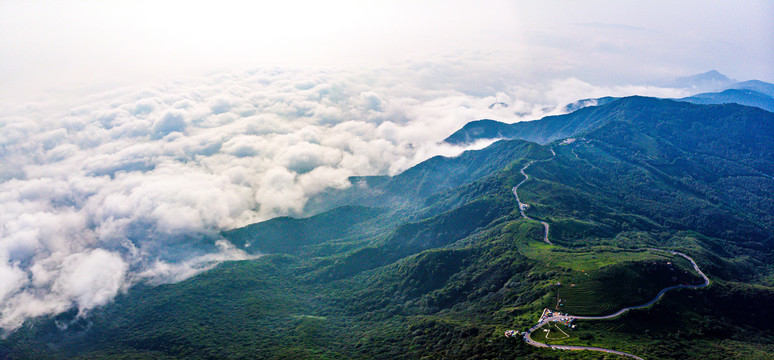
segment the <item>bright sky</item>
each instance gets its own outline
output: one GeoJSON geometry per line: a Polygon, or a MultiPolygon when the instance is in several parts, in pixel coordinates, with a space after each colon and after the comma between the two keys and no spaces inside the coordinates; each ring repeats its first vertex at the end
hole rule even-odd
{"type": "Polygon", "coordinates": [[[755,78],[774,82],[774,1],[652,1],[644,2],[555,0],[551,1],[351,1],[347,0],[317,1],[300,0],[280,1],[105,1],[87,0],[57,1],[35,0],[29,1],[5,0],[0,5],[0,96],[9,99],[42,95],[51,90],[81,93],[140,82],[154,82],[172,77],[240,67],[260,67],[270,65],[326,65],[369,64],[444,56],[463,57],[473,54],[495,54],[502,63],[512,62],[526,76],[541,76],[558,72],[595,81],[633,81],[662,76],[679,76],[715,69],[740,80],[755,78]]]}

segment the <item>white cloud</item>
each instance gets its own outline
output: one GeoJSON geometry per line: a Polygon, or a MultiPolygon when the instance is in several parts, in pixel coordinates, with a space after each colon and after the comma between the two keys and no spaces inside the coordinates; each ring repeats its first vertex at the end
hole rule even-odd
{"type": "Polygon", "coordinates": [[[216,244],[219,248],[219,252],[195,256],[177,263],[171,263],[159,260],[154,261],[148,268],[134,276],[137,279],[147,279],[150,283],[155,285],[182,281],[202,272],[211,269],[218,264],[224,261],[234,261],[254,259],[259,256],[247,254],[244,250],[236,249],[232,244],[220,239],[216,244]]]}
{"type": "Polygon", "coordinates": [[[94,249],[86,252],[71,254],[62,261],[59,273],[52,287],[53,292],[61,294],[67,298],[73,299],[80,310],[88,309],[105,304],[111,300],[125,284],[124,280],[128,266],[119,255],[100,249],[94,249]]]}
{"type": "Polygon", "coordinates": [[[2,264],[0,267],[0,301],[4,301],[9,296],[19,291],[22,287],[26,285],[27,279],[27,274],[16,266],[7,264],[2,264]]]}
{"type": "MultiPolygon", "coordinates": [[[[187,125],[187,115],[184,111],[175,109],[169,109],[162,114],[159,118],[154,121],[151,130],[156,137],[162,137],[172,132],[183,132],[187,125]]],[[[220,114],[221,112],[213,114],[220,114]]]]}

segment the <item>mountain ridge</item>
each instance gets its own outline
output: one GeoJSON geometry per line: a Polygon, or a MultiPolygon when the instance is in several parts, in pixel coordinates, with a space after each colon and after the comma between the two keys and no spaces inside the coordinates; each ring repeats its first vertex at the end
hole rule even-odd
{"type": "MultiPolygon", "coordinates": [[[[477,140],[488,139],[518,139],[545,144],[553,141],[580,135],[585,132],[594,130],[605,124],[614,117],[608,109],[613,106],[627,106],[626,103],[635,102],[645,98],[659,99],[639,96],[631,96],[623,98],[605,98],[610,101],[597,106],[584,107],[571,113],[562,115],[548,116],[538,120],[526,121],[509,124],[487,119],[470,122],[443,140],[443,142],[456,145],[467,144],[477,140]]],[[[763,110],[774,105],[774,99],[768,97],[764,94],[748,90],[726,90],[726,94],[700,94],[690,98],[676,99],[660,99],[658,100],[687,102],[704,105],[720,105],[731,103],[744,102],[738,105],[762,108],[763,110]],[[743,101],[738,101],[738,94],[746,95],[743,101]],[[724,101],[725,98],[737,101],[724,101]]]]}

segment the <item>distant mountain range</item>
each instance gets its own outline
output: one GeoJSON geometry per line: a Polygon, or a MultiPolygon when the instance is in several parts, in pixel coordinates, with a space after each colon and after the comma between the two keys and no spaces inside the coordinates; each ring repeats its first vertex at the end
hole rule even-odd
{"type": "MultiPolygon", "coordinates": [[[[591,107],[596,107],[609,104],[619,99],[615,97],[601,97],[603,98],[583,99],[567,105],[562,109],[570,114],[557,117],[549,117],[534,121],[526,121],[510,124],[488,119],[473,121],[467,124],[461,129],[446,138],[444,142],[452,144],[464,144],[483,139],[520,139],[542,143],[546,143],[596,128],[611,119],[605,115],[601,115],[594,111],[579,111],[591,107]]],[[[708,92],[674,100],[698,104],[726,104],[733,103],[748,106],[757,107],[774,113],[774,84],[756,80],[736,82],[714,71],[696,76],[683,78],[673,83],[674,85],[701,84],[714,84],[713,87],[722,86],[722,92],[708,92]]]]}
{"type": "Polygon", "coordinates": [[[678,100],[699,104],[712,104],[735,103],[748,106],[753,106],[761,108],[768,111],[774,112],[774,84],[772,84],[756,80],[741,82],[732,84],[724,90],[720,92],[703,93],[680,99],[678,100]]]}
{"type": "MultiPolygon", "coordinates": [[[[738,103],[744,105],[761,107],[771,112],[771,101],[764,98],[763,102],[758,99],[759,95],[753,93],[747,94],[733,92],[722,94],[728,90],[749,90],[774,98],[774,85],[758,80],[753,80],[738,82],[714,70],[713,70],[705,73],[664,81],[654,82],[654,85],[687,90],[696,95],[680,99],[691,103],[695,99],[699,99],[696,103],[710,104],[729,103],[738,103]]],[[[571,112],[587,106],[596,106],[605,104],[617,98],[604,97],[600,98],[579,100],[564,107],[565,112],[571,112]]]]}
{"type": "Polygon", "coordinates": [[[697,92],[711,92],[720,91],[728,88],[737,82],[737,80],[731,79],[715,70],[712,70],[704,73],[667,80],[654,82],[654,85],[662,87],[666,87],[686,89],[691,89],[697,92]]]}
{"type": "Polygon", "coordinates": [[[733,89],[750,90],[767,95],[767,96],[774,97],[774,84],[772,84],[757,80],[752,80],[736,83],[729,87],[729,89],[733,89]]]}
{"type": "Polygon", "coordinates": [[[745,89],[729,89],[718,93],[705,93],[699,94],[689,97],[679,99],[677,100],[698,104],[715,104],[734,103],[749,106],[757,107],[774,113],[774,97],[756,91],[745,89]]]}

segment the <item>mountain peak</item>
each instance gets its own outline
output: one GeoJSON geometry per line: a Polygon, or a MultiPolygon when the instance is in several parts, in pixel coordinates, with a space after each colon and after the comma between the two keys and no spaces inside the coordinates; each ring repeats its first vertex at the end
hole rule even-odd
{"type": "Polygon", "coordinates": [[[704,73],[700,74],[697,75],[709,76],[716,77],[720,77],[727,78],[727,77],[716,70],[711,70],[704,73]]]}
{"type": "Polygon", "coordinates": [[[711,70],[706,72],[687,76],[680,77],[660,82],[656,84],[661,86],[685,89],[692,89],[695,93],[720,91],[724,90],[738,81],[730,78],[716,70],[711,70]]]}
{"type": "Polygon", "coordinates": [[[703,80],[712,80],[722,82],[737,82],[729,78],[725,75],[721,73],[716,70],[711,70],[704,73],[697,74],[691,76],[683,77],[684,79],[703,80]]]}

